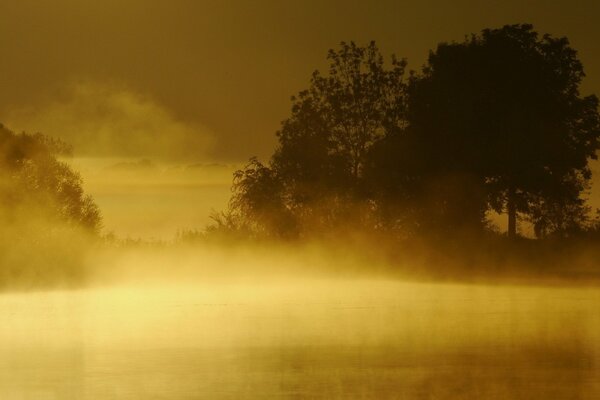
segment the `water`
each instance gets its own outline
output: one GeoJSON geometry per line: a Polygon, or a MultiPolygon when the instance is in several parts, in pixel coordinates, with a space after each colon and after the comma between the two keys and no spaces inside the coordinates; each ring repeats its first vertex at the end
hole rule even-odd
{"type": "Polygon", "coordinates": [[[596,288],[548,288],[412,283],[385,281],[296,280],[284,282],[215,283],[112,288],[0,295],[0,399],[279,399],[283,398],[368,399],[600,399],[600,295],[596,288]]]}

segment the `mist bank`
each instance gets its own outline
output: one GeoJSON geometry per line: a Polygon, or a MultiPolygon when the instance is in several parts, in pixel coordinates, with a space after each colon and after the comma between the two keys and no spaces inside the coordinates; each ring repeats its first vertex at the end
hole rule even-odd
{"type": "MultiPolygon", "coordinates": [[[[597,285],[599,272],[596,261],[600,255],[597,232],[590,231],[585,234],[532,240],[523,238],[510,239],[492,230],[472,232],[457,230],[412,236],[397,230],[374,229],[364,226],[359,214],[353,213],[335,226],[312,224],[310,234],[293,238],[279,238],[228,227],[210,217],[210,205],[227,201],[232,165],[215,163],[189,164],[169,164],[143,159],[56,159],[40,141],[43,137],[5,133],[8,143],[30,143],[37,150],[13,168],[6,158],[2,180],[3,205],[0,210],[4,223],[0,228],[0,291],[22,290],[73,289],[102,285],[203,283],[213,281],[251,281],[257,283],[309,278],[421,280],[502,284],[569,285],[597,285]],[[102,220],[90,197],[85,197],[89,192],[102,210],[102,220]],[[94,216],[92,230],[85,222],[87,216],[94,216]],[[220,195],[207,196],[207,189],[213,187],[220,195]],[[175,188],[182,188],[180,197],[175,188]],[[165,225],[156,224],[164,219],[165,225]]],[[[344,205],[352,212],[353,203],[344,205]]]]}
{"type": "Polygon", "coordinates": [[[105,234],[112,233],[121,237],[141,238],[149,240],[170,240],[180,229],[200,229],[211,222],[210,217],[212,210],[221,209],[226,205],[231,192],[230,188],[233,171],[240,167],[233,163],[214,161],[176,162],[153,158],[121,157],[76,157],[67,161],[75,169],[81,173],[86,191],[92,195],[102,211],[104,230],[105,234]]]}
{"type": "Polygon", "coordinates": [[[70,289],[119,286],[203,285],[213,283],[286,284],[318,279],[345,280],[375,280],[439,282],[497,285],[569,286],[597,286],[600,282],[600,271],[596,261],[600,255],[600,251],[593,241],[509,240],[502,236],[474,237],[462,236],[444,241],[420,239],[392,240],[385,237],[366,236],[358,233],[296,241],[254,240],[218,237],[207,234],[182,233],[171,241],[120,239],[113,237],[94,238],[69,232],[44,243],[18,242],[11,247],[3,246],[1,290],[8,291],[70,289]]]}
{"type": "Polygon", "coordinates": [[[131,283],[153,280],[158,282],[206,280],[247,281],[287,280],[297,278],[376,279],[501,284],[549,285],[597,285],[600,281],[600,271],[596,261],[600,255],[600,251],[594,241],[568,240],[510,240],[502,236],[491,235],[484,237],[461,235],[442,241],[431,239],[416,239],[394,240],[388,237],[345,232],[329,237],[325,236],[296,241],[252,240],[233,238],[213,237],[208,234],[181,234],[173,242],[154,242],[129,240],[114,242],[121,244],[104,245],[93,258],[91,271],[95,278],[115,283],[124,278],[131,283]]]}

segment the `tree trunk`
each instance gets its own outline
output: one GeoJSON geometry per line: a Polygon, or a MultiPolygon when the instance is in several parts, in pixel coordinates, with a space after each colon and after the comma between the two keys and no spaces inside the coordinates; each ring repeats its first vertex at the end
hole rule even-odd
{"type": "Polygon", "coordinates": [[[515,200],[515,188],[511,185],[508,190],[507,202],[508,222],[508,238],[515,238],[517,234],[517,216],[515,200]]]}

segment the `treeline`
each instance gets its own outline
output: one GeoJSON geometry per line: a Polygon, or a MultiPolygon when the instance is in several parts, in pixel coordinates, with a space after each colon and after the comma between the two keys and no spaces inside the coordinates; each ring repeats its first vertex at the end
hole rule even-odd
{"type": "Polygon", "coordinates": [[[253,157],[244,169],[235,172],[229,209],[216,215],[210,231],[245,236],[280,238],[308,237],[316,233],[353,230],[380,232],[392,236],[452,235],[458,232],[489,232],[488,214],[493,211],[508,215],[508,236],[516,236],[518,221],[530,222],[537,237],[563,237],[595,229],[595,220],[584,198],[592,180],[589,160],[596,158],[600,134],[598,97],[580,95],[580,85],[585,75],[582,64],[567,39],[538,34],[531,25],[508,25],[498,29],[487,29],[457,42],[439,44],[419,71],[407,71],[407,62],[394,56],[387,62],[373,41],[363,48],[351,41],[328,53],[329,69],[325,74],[315,70],[307,88],[292,98],[291,114],[277,131],[278,145],[268,164],[253,157]]]}

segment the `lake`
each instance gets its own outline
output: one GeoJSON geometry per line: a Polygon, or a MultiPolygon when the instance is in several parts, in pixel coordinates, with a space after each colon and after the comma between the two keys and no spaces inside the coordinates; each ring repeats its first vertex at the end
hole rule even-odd
{"type": "Polygon", "coordinates": [[[360,279],[350,280],[291,278],[283,280],[157,284],[102,287],[82,290],[0,294],[0,400],[41,399],[316,399],[600,399],[600,292],[595,288],[579,288],[469,285],[360,279]]]}

